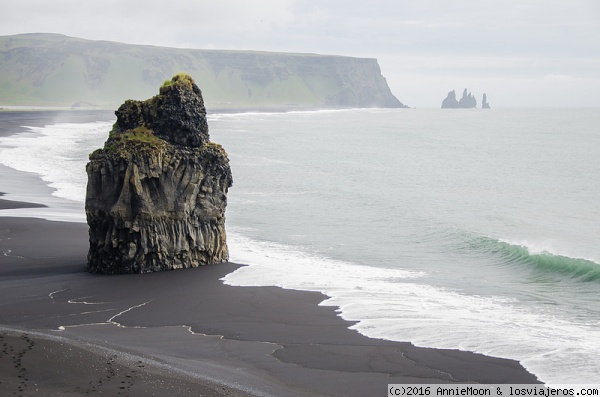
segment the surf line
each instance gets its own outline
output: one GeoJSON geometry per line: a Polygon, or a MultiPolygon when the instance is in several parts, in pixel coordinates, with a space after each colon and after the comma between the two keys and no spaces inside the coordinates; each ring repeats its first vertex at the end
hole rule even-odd
{"type": "Polygon", "coordinates": [[[115,325],[119,327],[126,328],[146,328],[144,327],[137,326],[131,327],[123,326],[123,325],[113,320],[116,318],[134,309],[144,306],[149,303],[150,303],[155,299],[148,301],[131,307],[118,313],[112,317],[107,320],[107,323],[115,325]]]}
{"type": "Polygon", "coordinates": [[[79,300],[86,299],[91,297],[93,296],[84,296],[86,297],[74,298],[67,301],[67,302],[71,304],[76,304],[93,305],[97,305],[106,304],[109,302],[93,302],[81,301],[79,300]]]}
{"type": "MultiPolygon", "coordinates": [[[[67,290],[66,288],[60,290],[54,291],[48,294],[49,298],[51,299],[52,303],[55,303],[54,295],[58,293],[63,292],[67,290]]],[[[71,303],[70,301],[69,303],[71,303]]]]}
{"type": "MultiPolygon", "coordinates": [[[[120,328],[129,328],[144,329],[147,327],[137,326],[126,326],[114,320],[118,317],[130,311],[144,306],[149,303],[155,300],[153,299],[148,301],[147,301],[137,305],[132,306],[114,315],[104,322],[96,323],[89,323],[69,325],[64,326],[62,325],[58,327],[58,331],[64,331],[68,328],[72,328],[88,326],[99,325],[114,325],[120,328]]],[[[71,303],[83,303],[81,302],[68,302],[71,303]]]]}

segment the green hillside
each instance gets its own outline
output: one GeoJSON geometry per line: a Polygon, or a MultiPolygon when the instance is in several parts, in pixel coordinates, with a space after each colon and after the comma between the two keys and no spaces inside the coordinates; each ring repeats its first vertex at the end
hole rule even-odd
{"type": "Polygon", "coordinates": [[[85,106],[113,107],[128,99],[143,99],[154,95],[159,85],[174,74],[184,71],[192,76],[202,90],[208,107],[213,108],[314,107],[405,107],[391,92],[376,60],[372,59],[305,54],[270,53],[264,52],[180,49],[85,40],[54,34],[24,34],[11,36],[0,36],[0,105],[85,106]]]}

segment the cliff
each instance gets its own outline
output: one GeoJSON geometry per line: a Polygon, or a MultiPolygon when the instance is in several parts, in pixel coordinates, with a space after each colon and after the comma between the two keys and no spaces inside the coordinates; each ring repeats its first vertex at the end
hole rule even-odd
{"type": "Polygon", "coordinates": [[[158,95],[146,101],[127,100],[115,113],[118,118],[103,148],[92,153],[86,168],[88,179],[85,207],[89,231],[88,271],[96,273],[141,273],[219,263],[228,259],[224,221],[228,189],[232,184],[232,177],[226,152],[218,145],[209,141],[205,107],[200,89],[188,75],[180,74],[163,84],[158,95]]]}
{"type": "Polygon", "coordinates": [[[236,51],[182,49],[122,44],[113,42],[84,40],[55,34],[25,34],[0,37],[0,105],[4,105],[116,106],[125,98],[144,99],[154,94],[156,86],[174,74],[184,70],[200,83],[206,96],[211,99],[208,108],[268,108],[279,107],[292,108],[347,107],[405,107],[391,92],[376,59],[371,59],[323,55],[236,51]]]}

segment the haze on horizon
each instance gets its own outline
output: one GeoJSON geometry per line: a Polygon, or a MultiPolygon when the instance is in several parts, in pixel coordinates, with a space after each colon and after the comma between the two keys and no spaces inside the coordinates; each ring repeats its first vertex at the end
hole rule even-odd
{"type": "Polygon", "coordinates": [[[256,0],[252,2],[240,0],[202,1],[173,0],[166,2],[154,0],[52,0],[4,1],[0,17],[0,35],[27,33],[56,33],[88,39],[183,48],[228,49],[330,54],[377,58],[393,92],[401,101],[412,107],[439,107],[447,92],[454,89],[459,96],[466,87],[475,95],[480,106],[482,93],[486,92],[492,107],[536,106],[600,106],[600,3],[596,0],[497,0],[479,1],[457,0],[374,0],[370,2],[351,0],[308,1],[304,0],[256,0]]]}

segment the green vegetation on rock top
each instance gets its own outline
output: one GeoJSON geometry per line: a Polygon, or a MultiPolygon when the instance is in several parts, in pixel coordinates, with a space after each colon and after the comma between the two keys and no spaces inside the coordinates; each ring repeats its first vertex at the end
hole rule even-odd
{"type": "Polygon", "coordinates": [[[227,157],[221,146],[210,142],[208,132],[205,109],[201,91],[192,78],[187,73],[178,73],[171,80],[164,82],[158,95],[144,101],[126,100],[115,112],[117,119],[102,150],[96,151],[90,155],[90,159],[105,153],[114,153],[118,155],[127,157],[134,152],[148,153],[168,147],[178,146],[180,150],[190,149],[199,150],[208,156],[227,157]]]}
{"type": "Polygon", "coordinates": [[[125,131],[120,133],[112,133],[111,136],[113,144],[117,145],[121,144],[126,145],[130,143],[137,144],[144,144],[150,148],[157,149],[166,145],[166,142],[162,139],[155,136],[152,130],[142,126],[134,129],[125,131]]]}
{"type": "Polygon", "coordinates": [[[192,77],[188,73],[180,72],[175,75],[170,79],[165,80],[163,84],[160,88],[160,94],[163,95],[167,92],[170,87],[177,86],[184,87],[188,89],[193,89],[194,82],[192,77]]]}

